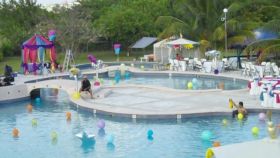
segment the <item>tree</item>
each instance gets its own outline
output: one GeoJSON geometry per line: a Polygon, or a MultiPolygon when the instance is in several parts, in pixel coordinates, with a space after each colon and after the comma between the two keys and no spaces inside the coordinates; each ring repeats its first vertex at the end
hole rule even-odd
{"type": "Polygon", "coordinates": [[[166,14],[167,10],[163,2],[164,1],[146,0],[135,0],[133,1],[122,1],[119,3],[108,8],[105,13],[101,15],[99,19],[95,21],[95,25],[98,30],[99,34],[114,42],[120,42],[127,46],[133,43],[138,39],[144,36],[156,36],[158,32],[154,24],[155,19],[160,15],[166,14]]]}
{"type": "Polygon", "coordinates": [[[1,45],[5,47],[4,52],[3,52],[5,56],[12,55],[16,55],[20,54],[20,44],[30,36],[33,34],[32,28],[39,22],[41,21],[41,17],[42,17],[46,16],[47,12],[40,7],[41,6],[36,4],[36,1],[32,0],[21,0],[17,1],[13,0],[5,1],[5,0],[1,2],[0,3],[0,32],[1,36],[5,41],[3,45],[1,45]]]}

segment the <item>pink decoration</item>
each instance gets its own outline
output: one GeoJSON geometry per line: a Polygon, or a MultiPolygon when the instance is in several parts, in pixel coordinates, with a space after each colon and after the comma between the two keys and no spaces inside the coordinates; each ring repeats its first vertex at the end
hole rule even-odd
{"type": "Polygon", "coordinates": [[[276,103],[280,103],[280,94],[276,94],[276,103]]]}
{"type": "Polygon", "coordinates": [[[251,89],[251,83],[253,82],[249,81],[248,82],[248,88],[251,89]]]}
{"type": "Polygon", "coordinates": [[[96,81],[95,83],[94,81],[94,86],[100,86],[100,82],[96,81]]]}

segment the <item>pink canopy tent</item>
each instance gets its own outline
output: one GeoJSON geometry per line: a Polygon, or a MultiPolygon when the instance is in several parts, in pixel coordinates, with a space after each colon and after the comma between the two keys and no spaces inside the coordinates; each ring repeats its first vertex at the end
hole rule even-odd
{"type": "Polygon", "coordinates": [[[32,69],[31,71],[35,74],[37,73],[35,72],[41,68],[39,67],[42,67],[44,63],[44,58],[47,51],[50,57],[50,61],[53,69],[54,68],[56,67],[56,53],[54,44],[53,40],[49,41],[49,40],[40,35],[35,34],[34,36],[33,36],[22,44],[22,65],[25,75],[28,71],[29,73],[28,64],[29,62],[32,63],[32,69]]]}

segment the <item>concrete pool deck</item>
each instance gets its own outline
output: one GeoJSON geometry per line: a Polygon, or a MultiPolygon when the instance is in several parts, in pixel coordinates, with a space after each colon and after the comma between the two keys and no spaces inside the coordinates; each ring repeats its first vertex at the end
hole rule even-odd
{"type": "MultiPolygon", "coordinates": [[[[9,88],[20,86],[26,86],[26,98],[32,90],[38,88],[56,88],[65,90],[69,95],[71,101],[79,107],[90,110],[95,114],[103,114],[112,116],[116,116],[136,118],[182,118],[191,116],[210,115],[229,115],[233,109],[229,109],[228,102],[229,98],[231,98],[236,102],[243,101],[246,108],[252,111],[261,111],[264,109],[260,104],[258,97],[249,95],[249,93],[247,89],[225,91],[219,89],[209,90],[179,90],[161,87],[137,85],[130,85],[122,83],[114,86],[103,86],[101,91],[111,91],[110,95],[104,98],[103,97],[95,99],[85,99],[88,97],[84,97],[80,99],[75,99],[71,97],[75,91],[78,83],[72,80],[60,79],[60,76],[66,76],[68,73],[62,74],[54,74],[47,76],[20,76],[17,78],[14,86],[9,86],[9,88]],[[38,81],[41,79],[45,79],[47,77],[55,78],[51,80],[38,81]],[[34,83],[23,83],[25,82],[38,80],[34,83]]],[[[199,72],[185,72],[163,71],[144,71],[134,68],[129,68],[130,71],[139,73],[182,74],[194,74],[211,76],[212,75],[199,72]]],[[[217,76],[241,79],[246,79],[236,73],[224,73],[217,76]]],[[[104,72],[118,69],[118,66],[104,68],[98,72],[104,72]]],[[[85,74],[96,73],[92,69],[84,72],[85,74]]]]}

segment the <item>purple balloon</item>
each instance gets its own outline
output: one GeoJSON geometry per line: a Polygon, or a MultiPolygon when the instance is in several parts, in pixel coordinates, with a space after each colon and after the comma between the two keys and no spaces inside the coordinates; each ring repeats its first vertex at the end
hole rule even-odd
{"type": "Polygon", "coordinates": [[[114,49],[122,47],[121,46],[121,44],[117,44],[119,43],[113,45],[114,49]]]}
{"type": "Polygon", "coordinates": [[[103,129],[105,128],[105,121],[101,119],[102,120],[99,120],[97,124],[98,128],[103,129]]]}
{"type": "Polygon", "coordinates": [[[264,121],[266,117],[265,113],[259,113],[259,119],[260,121],[264,121]]]}
{"type": "Polygon", "coordinates": [[[91,62],[96,64],[96,58],[92,55],[88,55],[88,60],[91,62]]]}

